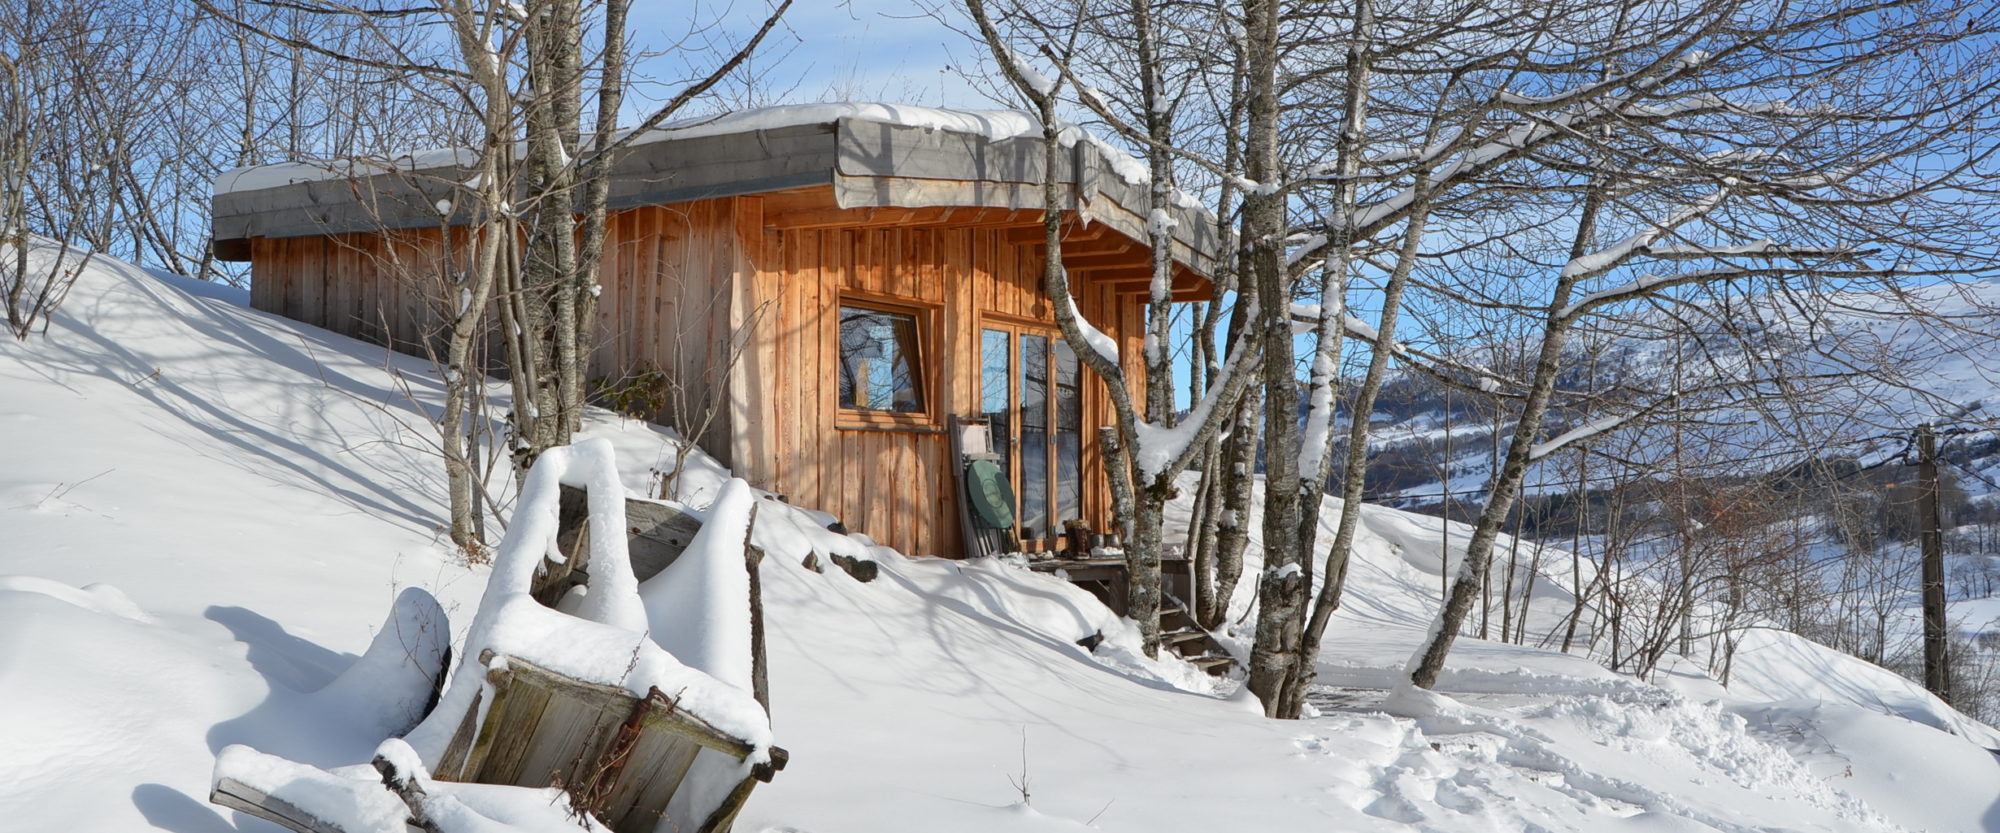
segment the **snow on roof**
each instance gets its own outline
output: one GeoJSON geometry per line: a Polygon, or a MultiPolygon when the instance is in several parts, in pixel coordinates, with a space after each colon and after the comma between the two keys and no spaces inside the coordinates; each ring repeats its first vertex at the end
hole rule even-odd
{"type": "MultiPolygon", "coordinates": [[[[652,130],[632,141],[633,145],[746,133],[798,126],[851,121],[938,130],[982,137],[990,142],[1037,136],[1043,131],[1038,117],[1021,110],[957,110],[888,103],[839,102],[774,106],[678,120],[652,130]]],[[[219,174],[214,183],[214,195],[254,191],[298,183],[472,164],[476,160],[471,149],[410,150],[381,156],[295,162],[239,167],[219,174]]],[[[1060,139],[1066,148],[1080,141],[1094,146],[1118,177],[1134,185],[1149,182],[1149,170],[1139,159],[1080,126],[1065,123],[1060,139]]],[[[1199,207],[1189,197],[1183,207],[1199,207]]]]}

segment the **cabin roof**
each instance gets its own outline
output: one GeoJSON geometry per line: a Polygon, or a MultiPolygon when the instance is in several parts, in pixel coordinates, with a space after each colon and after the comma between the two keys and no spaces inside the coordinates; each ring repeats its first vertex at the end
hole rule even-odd
{"type": "MultiPolygon", "coordinates": [[[[673,123],[636,138],[613,162],[609,207],[616,209],[829,186],[838,208],[969,206],[1039,211],[1045,159],[1038,120],[1021,110],[965,111],[885,104],[840,103],[765,108],[673,123]]],[[[473,175],[468,151],[445,149],[378,158],[256,166],[224,172],[215,182],[211,233],[220,259],[246,261],[252,237],[294,237],[466,223],[469,214],[453,204],[454,190],[473,175]]],[[[1057,180],[1068,186],[1067,208],[1085,222],[1101,222],[1134,240],[1146,240],[1148,172],[1143,162],[1079,127],[1066,127],[1057,180]]],[[[1220,249],[1213,216],[1192,199],[1177,193],[1174,258],[1204,277],[1211,275],[1220,249]]]]}

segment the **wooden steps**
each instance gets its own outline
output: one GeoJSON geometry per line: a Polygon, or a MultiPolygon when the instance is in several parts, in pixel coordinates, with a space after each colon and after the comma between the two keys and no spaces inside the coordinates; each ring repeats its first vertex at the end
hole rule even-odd
{"type": "MultiPolygon", "coordinates": [[[[1207,632],[1199,627],[1179,595],[1188,585],[1186,572],[1188,566],[1184,558],[1163,559],[1163,596],[1160,614],[1161,641],[1163,648],[1216,676],[1224,675],[1235,664],[1228,652],[1207,632]]],[[[1064,577],[1071,583],[1088,591],[1119,615],[1126,615],[1127,569],[1123,557],[1100,556],[1089,558],[1060,558],[1028,563],[1031,570],[1064,577]]]]}
{"type": "Polygon", "coordinates": [[[1233,659],[1213,637],[1196,623],[1187,606],[1178,598],[1168,592],[1162,605],[1160,621],[1162,647],[1185,659],[1212,676],[1222,676],[1235,664],[1233,659]]]}
{"type": "Polygon", "coordinates": [[[1236,662],[1233,658],[1225,655],[1215,656],[1204,655],[1187,660],[1211,676],[1220,676],[1226,673],[1236,662]]]}

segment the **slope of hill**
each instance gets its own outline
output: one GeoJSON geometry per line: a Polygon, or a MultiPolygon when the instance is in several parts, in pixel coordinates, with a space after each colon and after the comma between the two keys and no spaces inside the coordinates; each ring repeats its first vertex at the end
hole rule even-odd
{"type": "MultiPolygon", "coordinates": [[[[1873,460],[1895,450],[1919,423],[1974,430],[1957,461],[1975,469],[2000,466],[2000,443],[1985,442],[2000,423],[2000,279],[1924,285],[1897,297],[1869,293],[1730,300],[1732,327],[1680,323],[1667,330],[1637,324],[1574,336],[1559,388],[1569,392],[1654,391],[1698,388],[1724,380],[1787,378],[1786,398],[1689,397],[1698,424],[1687,429],[1691,449],[1711,440],[1726,443],[1734,454],[1694,451],[1732,469],[1780,469],[1810,455],[1873,460]]],[[[1374,452],[1391,470],[1371,476],[1371,494],[1407,505],[1435,504],[1445,485],[1439,478],[1449,434],[1451,495],[1475,499],[1490,475],[1494,419],[1490,405],[1449,397],[1440,386],[1415,373],[1389,381],[1373,418],[1377,426],[1374,452]]],[[[1659,459],[1664,431],[1633,426],[1605,435],[1599,443],[1618,455],[1638,460],[1659,459]]],[[[1558,459],[1530,477],[1531,491],[1557,492],[1575,489],[1573,471],[1558,459]]],[[[1518,365],[1520,344],[1471,350],[1472,364],[1518,365]]],[[[1547,437],[1603,416],[1556,407],[1547,419],[1547,437]]],[[[1973,481],[1975,492],[1991,488],[1973,481]]]]}
{"type": "MultiPolygon", "coordinates": [[[[1763,631],[1741,654],[1730,690],[1687,668],[1651,685],[1557,652],[1465,639],[1436,694],[1387,690],[1429,622],[1457,528],[1442,531],[1435,520],[1371,506],[1349,597],[1320,662],[1327,689],[1313,720],[1270,722],[1226,684],[1219,690],[1181,664],[1138,659],[1126,627],[1079,589],[997,561],[955,562],[875,551],[883,576],[870,584],[800,566],[812,547],[867,545],[819,531],[815,516],[767,501],[760,525],[775,731],[794,762],[751,802],[738,831],[1217,830],[1976,830],[2000,827],[2000,738],[1895,676],[1787,634],[1763,631]],[[1098,631],[1110,636],[1094,653],[1075,641],[1098,631]]],[[[0,444],[0,811],[7,828],[202,833],[272,829],[204,802],[215,752],[239,741],[322,767],[361,762],[381,736],[382,704],[315,696],[360,654],[400,588],[428,588],[463,629],[484,582],[484,569],[460,564],[436,528],[442,491],[423,415],[439,398],[422,363],[173,287],[132,267],[99,258],[45,338],[0,348],[0,444]]],[[[603,417],[588,429],[617,443],[628,486],[641,489],[673,439],[646,426],[603,417]]],[[[1540,622],[1568,604],[1559,575],[1539,579],[1540,622]]]]}

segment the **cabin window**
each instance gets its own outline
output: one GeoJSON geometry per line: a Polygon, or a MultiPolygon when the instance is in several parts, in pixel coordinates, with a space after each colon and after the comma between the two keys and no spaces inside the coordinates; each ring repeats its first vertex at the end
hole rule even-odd
{"type": "Polygon", "coordinates": [[[844,305],[839,308],[839,403],[842,408],[863,411],[918,414],[926,411],[923,357],[919,332],[919,319],[916,313],[844,305]]]}
{"type": "Polygon", "coordinates": [[[1008,472],[1017,500],[1018,533],[1025,545],[1055,547],[1064,521],[1082,518],[1083,411],[1081,362],[1065,341],[1053,331],[989,320],[981,335],[981,411],[990,426],[993,446],[1003,470],[1008,472]]]}
{"type": "Polygon", "coordinates": [[[1012,448],[1012,394],[1013,366],[1009,331],[987,329],[982,331],[982,416],[987,419],[992,450],[1000,457],[999,465],[1003,472],[1011,472],[1012,448]]]}

